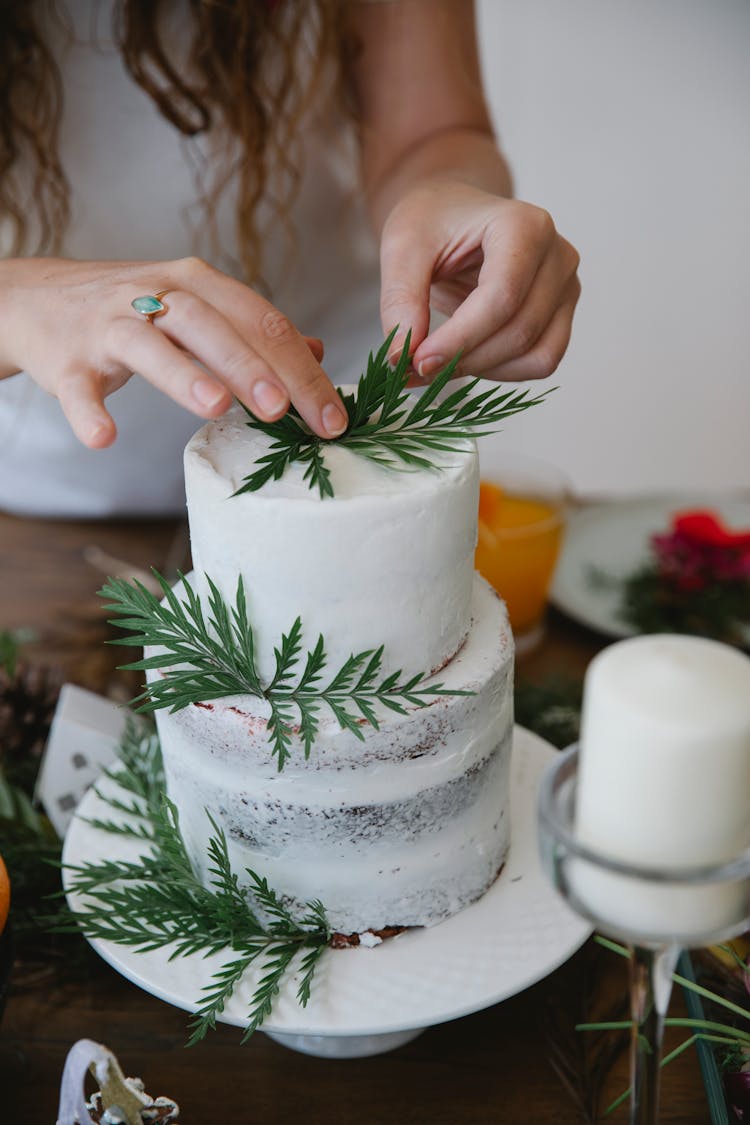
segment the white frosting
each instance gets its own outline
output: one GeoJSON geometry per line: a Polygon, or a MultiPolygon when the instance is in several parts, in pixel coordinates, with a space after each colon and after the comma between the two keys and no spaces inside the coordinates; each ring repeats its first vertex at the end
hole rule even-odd
{"type": "Polygon", "coordinates": [[[303,619],[305,647],[312,648],[321,633],[325,638],[330,668],[340,667],[349,655],[384,644],[391,667],[409,675],[438,668],[456,653],[468,630],[477,516],[478,468],[475,443],[467,441],[462,453],[429,453],[436,470],[388,471],[332,442],[324,451],[336,496],[324,499],[303,480],[305,466],[291,465],[280,480],[267,483],[260,492],[232,496],[272,444],[269,438],[245,425],[246,414],[237,406],[222,418],[205,425],[189,442],[185,452],[185,478],[196,588],[205,605],[208,574],[228,601],[234,602],[239,574],[243,576],[256,643],[260,677],[270,679],[274,669],[274,649],[299,615],[303,619]]]}
{"type": "Polygon", "coordinates": [[[406,715],[384,712],[379,731],[366,725],[364,742],[340,728],[333,718],[322,713],[320,734],[307,762],[298,741],[282,774],[272,758],[265,728],[266,704],[247,695],[157,714],[170,797],[178,807],[181,827],[192,861],[207,878],[206,847],[211,830],[206,810],[226,832],[233,869],[241,874],[248,867],[266,876],[272,886],[298,908],[313,897],[324,901],[334,928],[348,933],[392,925],[433,924],[480,895],[490,884],[504,860],[509,840],[508,777],[512,724],[512,642],[504,607],[487,585],[476,576],[471,605],[472,626],[463,649],[433,680],[473,694],[439,697],[425,709],[408,708],[406,715]]]}
{"type": "Polygon", "coordinates": [[[474,442],[467,441],[458,453],[430,453],[435,470],[388,471],[334,443],[324,448],[335,496],[324,500],[303,480],[305,466],[295,465],[257,492],[233,496],[272,442],[247,426],[245,412],[238,408],[198,432],[185,450],[185,472],[196,590],[207,609],[208,575],[231,605],[240,574],[244,581],[261,683],[269,683],[275,668],[274,649],[299,615],[303,623],[303,653],[323,634],[328,660],[321,679],[324,684],[352,654],[384,646],[382,677],[399,670],[404,678],[420,673],[464,695],[437,697],[423,708],[407,706],[403,715],[377,707],[378,729],[362,721],[363,740],[341,727],[324,705],[319,712],[319,731],[307,760],[298,736],[292,736],[291,756],[280,773],[267,736],[268,703],[251,695],[201,702],[175,713],[157,712],[168,790],[177,807],[188,854],[203,879],[211,882],[206,846],[213,830],[207,812],[226,834],[232,868],[247,889],[246,868],[264,876],[295,916],[303,917],[309,900],[321,899],[334,929],[350,934],[400,925],[431,925],[470,903],[487,889],[505,860],[509,841],[509,771],[512,730],[512,640],[503,603],[473,571],[478,499],[478,464],[474,442]]]}

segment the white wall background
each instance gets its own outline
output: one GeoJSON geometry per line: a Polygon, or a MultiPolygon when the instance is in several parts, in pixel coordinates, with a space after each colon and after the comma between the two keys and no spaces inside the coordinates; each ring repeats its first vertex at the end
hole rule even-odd
{"type": "Polygon", "coordinates": [[[547,207],[559,228],[580,250],[583,291],[569,352],[551,382],[561,386],[545,405],[507,423],[506,444],[554,461],[566,470],[578,492],[592,493],[750,487],[750,2],[746,0],[478,0],[479,27],[486,84],[500,138],[514,170],[517,196],[547,207]]]}

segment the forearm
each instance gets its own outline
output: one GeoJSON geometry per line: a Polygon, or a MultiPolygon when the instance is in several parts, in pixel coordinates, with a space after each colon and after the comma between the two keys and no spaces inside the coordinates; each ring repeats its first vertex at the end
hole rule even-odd
{"type": "Polygon", "coordinates": [[[505,197],[512,191],[508,167],[496,144],[481,79],[472,0],[399,0],[393,3],[365,3],[353,6],[354,33],[361,44],[352,73],[353,88],[360,129],[363,178],[375,226],[379,234],[391,209],[407,192],[437,180],[451,180],[505,197]]]}
{"type": "Polygon", "coordinates": [[[14,357],[13,339],[14,335],[13,330],[14,315],[11,308],[11,297],[15,280],[22,265],[22,260],[14,259],[2,259],[0,263],[0,380],[4,379],[18,373],[20,369],[18,363],[14,357]]]}
{"type": "Polygon", "coordinates": [[[374,227],[379,236],[386,220],[394,205],[412,189],[432,183],[449,180],[466,184],[499,196],[508,197],[512,195],[512,179],[508,165],[499,149],[491,132],[478,128],[453,126],[421,139],[415,146],[401,154],[389,167],[377,171],[371,163],[368,176],[368,164],[364,153],[365,185],[374,227]]]}

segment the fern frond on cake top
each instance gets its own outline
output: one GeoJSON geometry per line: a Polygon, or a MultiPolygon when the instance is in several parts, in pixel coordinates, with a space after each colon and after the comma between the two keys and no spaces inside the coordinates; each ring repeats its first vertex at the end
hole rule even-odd
{"type": "Polygon", "coordinates": [[[246,409],[248,426],[272,439],[268,453],[257,459],[255,471],[248,475],[234,495],[260,489],[271,480],[279,480],[294,462],[306,465],[303,479],[325,499],[334,495],[331,475],[325,463],[325,448],[332,442],[389,470],[435,469],[435,452],[461,452],[467,439],[485,436],[495,432],[504,419],[542,402],[550,390],[532,397],[528,391],[507,391],[494,384],[476,394],[481,381],[474,378],[441,400],[440,395],[453,375],[461,355],[454,356],[416,400],[406,389],[410,371],[410,339],[408,335],[398,361],[392,368],[387,357],[397,329],[393,329],[376,354],[370,353],[366,369],[353,395],[338,391],[348,416],[348,427],[340,437],[326,441],[312,432],[293,406],[282,419],[271,423],[258,420],[246,409]]]}
{"type": "Polygon", "coordinates": [[[327,708],[341,726],[363,742],[362,720],[379,730],[378,706],[405,715],[408,707],[422,708],[440,697],[472,694],[466,691],[446,688],[442,683],[429,683],[422,673],[404,678],[400,671],[383,674],[383,646],[351,655],[332,676],[324,678],[327,660],[323,636],[302,658],[302,620],[298,617],[275,650],[276,666],[270,682],[262,683],[256,668],[254,641],[242,576],[238,580],[235,602],[230,609],[209,576],[208,617],[188,580],[179,574],[182,598],[157,571],[153,571],[164,594],[162,601],[136,580],[110,578],[99,593],[108,601],[104,609],[116,615],[110,622],[128,632],[127,636],[109,643],[159,649],[154,653],[122,667],[127,670],[160,672],[132,702],[140,713],[166,708],[175,713],[193,703],[246,694],[264,700],[271,710],[267,722],[270,745],[280,771],[290,755],[294,735],[300,736],[307,759],[319,729],[321,711],[327,708]]]}

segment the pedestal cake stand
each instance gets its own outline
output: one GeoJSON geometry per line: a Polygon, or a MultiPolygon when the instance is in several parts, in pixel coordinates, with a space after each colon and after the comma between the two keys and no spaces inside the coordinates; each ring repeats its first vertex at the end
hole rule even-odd
{"type": "MultiPolygon", "coordinates": [[[[326,951],[317,968],[310,1001],[305,1009],[296,1002],[297,974],[290,973],[262,1030],[291,1049],[326,1057],[356,1057],[382,1053],[408,1042],[426,1028],[484,1009],[525,989],[553,971],[577,950],[591,933],[591,926],[572,913],[542,873],[536,842],[536,798],[541,775],[556,753],[552,747],[523,728],[515,727],[511,775],[511,845],[508,860],[499,878],[479,901],[435,927],[410,930],[375,947],[326,951]]],[[[183,957],[169,962],[169,949],[143,952],[95,938],[91,946],[122,975],[146,991],[191,1013],[200,1005],[201,990],[224,961],[221,955],[183,957]]],[[[98,831],[86,821],[112,814],[92,788],[81,803],[66,836],[63,858],[65,864],[136,858],[143,846],[135,840],[98,831]]],[[[218,1019],[232,1025],[243,1027],[261,966],[246,973],[218,1019]]]]}

